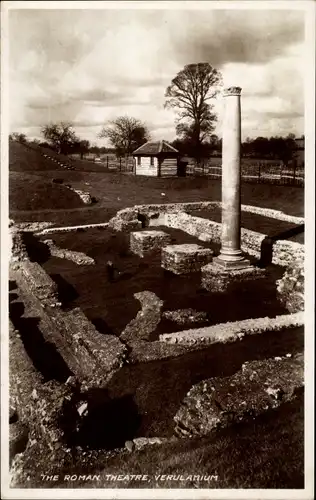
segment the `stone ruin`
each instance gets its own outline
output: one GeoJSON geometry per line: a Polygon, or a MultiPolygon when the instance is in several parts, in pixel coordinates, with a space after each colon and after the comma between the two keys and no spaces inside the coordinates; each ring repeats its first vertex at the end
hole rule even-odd
{"type": "MultiPolygon", "coordinates": [[[[10,352],[10,416],[12,420],[10,435],[13,484],[21,486],[26,480],[28,472],[34,467],[40,455],[50,471],[56,466],[68,468],[76,463],[69,445],[65,444],[64,428],[60,424],[60,415],[70,406],[79,429],[90,408],[84,395],[91,390],[105,390],[113,377],[128,362],[131,346],[146,361],[179,356],[191,349],[199,349],[211,344],[236,342],[246,336],[303,325],[304,295],[304,252],[301,245],[291,242],[275,242],[271,261],[284,267],[286,272],[276,285],[280,297],[291,314],[278,317],[239,321],[160,335],[159,341],[150,342],[151,335],[163,317],[181,325],[192,319],[192,323],[204,321],[205,317],[190,309],[163,312],[163,301],[152,292],[145,290],[134,295],[140,304],[140,310],[119,336],[100,334],[79,308],[64,310],[58,296],[57,286],[38,263],[30,261],[21,230],[11,222],[11,261],[12,273],[19,289],[40,319],[45,343],[53,343],[67,367],[61,381],[45,381],[26,353],[19,331],[9,322],[10,352]]],[[[130,232],[130,251],[142,258],[149,256],[153,253],[161,255],[161,268],[177,275],[200,272],[202,289],[222,294],[234,286],[237,293],[239,284],[265,278],[265,269],[245,258],[243,251],[258,259],[264,235],[240,228],[240,88],[227,89],[225,94],[226,106],[223,140],[222,193],[222,225],[190,215],[190,211],[215,206],[215,202],[137,206],[120,211],[107,225],[111,229],[130,232]],[[174,245],[168,232],[153,228],[158,225],[179,229],[199,238],[201,242],[215,241],[221,244],[220,254],[214,258],[214,251],[205,246],[194,244],[174,245]]],[[[209,379],[193,385],[174,417],[175,425],[174,439],[205,435],[214,430],[248,418],[249,414],[255,415],[293,399],[303,387],[303,356],[289,354],[282,357],[243,364],[240,371],[230,377],[209,379]]],[[[82,254],[58,249],[50,238],[45,243],[56,256],[73,260],[78,264],[94,264],[94,260],[82,254]]],[[[129,452],[150,445],[165,443],[165,438],[156,436],[126,441],[126,447],[129,452]]],[[[87,464],[92,457],[77,450],[75,460],[87,464]]]]}

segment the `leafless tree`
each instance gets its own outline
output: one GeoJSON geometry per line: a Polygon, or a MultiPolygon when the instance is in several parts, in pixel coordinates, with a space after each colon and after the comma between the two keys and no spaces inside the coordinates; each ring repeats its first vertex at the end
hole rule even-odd
{"type": "Polygon", "coordinates": [[[60,154],[68,154],[73,148],[74,144],[79,142],[80,140],[76,135],[72,124],[68,122],[61,122],[57,123],[53,123],[46,125],[42,128],[41,132],[43,136],[56,150],[60,154]]]}
{"type": "Polygon", "coordinates": [[[103,128],[99,135],[100,138],[107,138],[115,149],[117,156],[125,156],[126,168],[128,161],[128,157],[132,152],[150,139],[150,135],[147,126],[139,120],[132,117],[125,116],[121,116],[108,122],[103,128]]]}

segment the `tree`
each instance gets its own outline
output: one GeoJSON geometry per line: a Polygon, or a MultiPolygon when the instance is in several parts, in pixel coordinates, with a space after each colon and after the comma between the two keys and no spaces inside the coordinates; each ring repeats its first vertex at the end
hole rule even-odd
{"type": "Polygon", "coordinates": [[[54,148],[59,154],[63,154],[68,155],[76,143],[80,142],[80,139],[76,136],[75,132],[71,123],[67,122],[60,122],[46,125],[42,128],[41,132],[43,136],[54,148]]]}
{"type": "Polygon", "coordinates": [[[35,146],[39,146],[41,142],[39,139],[35,138],[33,140],[32,138],[31,144],[35,146]]]}
{"type": "Polygon", "coordinates": [[[203,148],[202,144],[205,143],[214,130],[217,118],[209,101],[214,98],[218,94],[222,79],[221,73],[208,63],[188,64],[176,76],[166,90],[165,95],[166,99],[165,108],[174,108],[178,110],[178,115],[176,131],[179,136],[188,140],[192,145],[192,152],[198,163],[203,153],[203,148]]]}
{"type": "Polygon", "coordinates": [[[132,152],[150,139],[150,135],[146,125],[139,120],[128,116],[122,116],[108,122],[99,135],[100,138],[107,138],[115,149],[117,156],[125,156],[126,167],[128,162],[128,157],[132,152]]]}
{"type": "Polygon", "coordinates": [[[73,148],[74,152],[78,152],[80,155],[81,159],[83,159],[83,155],[88,152],[89,152],[90,146],[90,142],[87,140],[79,140],[75,142],[73,148]]]}
{"type": "Polygon", "coordinates": [[[25,144],[27,143],[27,139],[26,135],[22,133],[18,133],[14,132],[15,133],[10,134],[9,138],[12,140],[14,140],[23,144],[25,144]]]}

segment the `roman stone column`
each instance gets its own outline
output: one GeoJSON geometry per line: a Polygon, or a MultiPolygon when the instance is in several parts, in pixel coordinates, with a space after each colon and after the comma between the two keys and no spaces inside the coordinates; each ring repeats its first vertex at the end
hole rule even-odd
{"type": "Polygon", "coordinates": [[[241,87],[231,87],[224,90],[225,105],[223,125],[222,154],[222,224],[221,247],[220,255],[215,259],[216,263],[226,268],[238,269],[242,269],[249,266],[249,261],[243,257],[240,247],[240,240],[241,228],[240,224],[241,204],[240,194],[241,182],[240,150],[241,148],[241,112],[240,103],[241,87]]]}

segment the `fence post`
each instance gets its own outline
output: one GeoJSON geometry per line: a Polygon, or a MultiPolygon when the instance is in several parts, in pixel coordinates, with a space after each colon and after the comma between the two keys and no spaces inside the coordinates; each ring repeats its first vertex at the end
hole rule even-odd
{"type": "Polygon", "coordinates": [[[121,172],[121,156],[120,158],[120,168],[119,166],[121,172]]]}
{"type": "Polygon", "coordinates": [[[296,175],[296,168],[297,166],[295,161],[294,166],[293,179],[295,185],[296,175]]]}
{"type": "Polygon", "coordinates": [[[108,155],[106,158],[106,166],[108,169],[108,155]]]}

